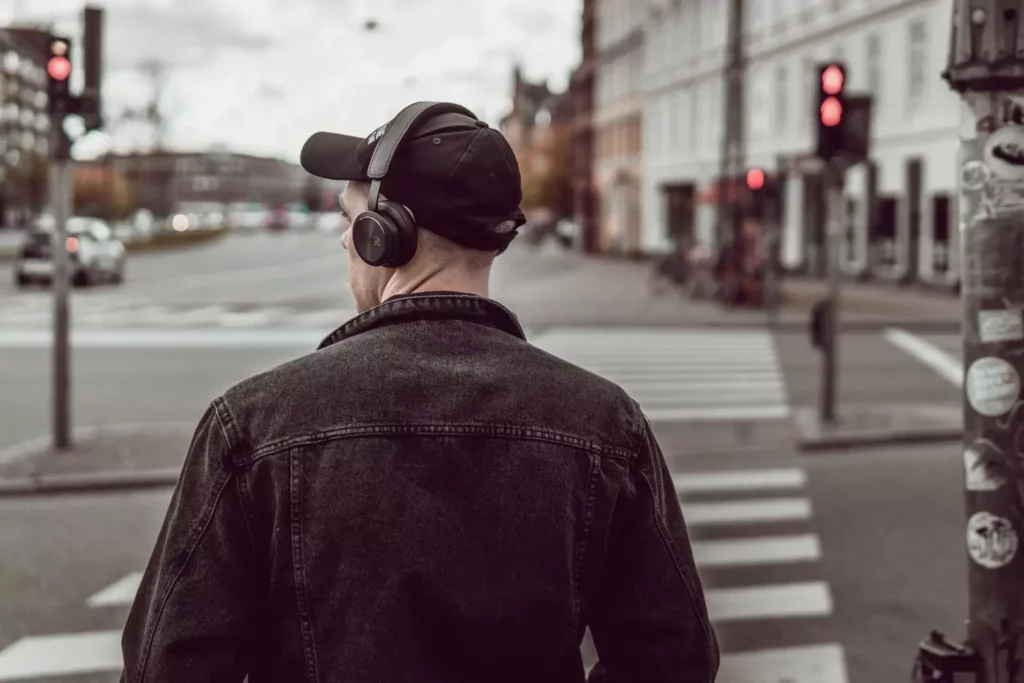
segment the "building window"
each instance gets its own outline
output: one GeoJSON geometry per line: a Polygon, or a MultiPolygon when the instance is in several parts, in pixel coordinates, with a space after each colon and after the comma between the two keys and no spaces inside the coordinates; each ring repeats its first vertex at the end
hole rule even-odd
{"type": "Polygon", "coordinates": [[[909,108],[915,108],[924,97],[926,77],[925,73],[926,63],[926,26],[923,20],[913,20],[909,26],[909,56],[907,94],[909,108]]]}
{"type": "Polygon", "coordinates": [[[881,59],[880,55],[881,49],[881,42],[877,34],[871,34],[866,39],[866,68],[867,88],[868,92],[874,96],[876,103],[880,94],[881,78],[880,67],[881,59]]]}
{"type": "Polygon", "coordinates": [[[788,71],[786,65],[781,64],[776,67],[776,73],[774,93],[775,99],[775,111],[774,113],[775,125],[779,130],[785,130],[788,125],[788,108],[789,98],[788,71]]]}

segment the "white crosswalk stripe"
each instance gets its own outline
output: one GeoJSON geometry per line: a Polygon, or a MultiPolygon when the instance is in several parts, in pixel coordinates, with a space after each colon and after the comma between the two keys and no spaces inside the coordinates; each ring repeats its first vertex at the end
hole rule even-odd
{"type": "MultiPolygon", "coordinates": [[[[311,310],[303,307],[279,306],[238,307],[227,304],[204,303],[187,306],[160,304],[144,300],[95,298],[89,297],[78,299],[73,297],[70,307],[71,328],[92,331],[131,329],[194,329],[198,330],[247,329],[319,329],[326,333],[358,314],[354,308],[326,307],[311,310]]],[[[0,304],[0,332],[46,329],[52,324],[52,303],[47,299],[33,298],[26,301],[0,304]]]]}
{"type": "MultiPolygon", "coordinates": [[[[677,491],[682,492],[684,514],[696,538],[693,542],[694,556],[701,573],[725,569],[798,566],[813,565],[821,559],[820,539],[813,533],[776,534],[706,539],[699,539],[702,530],[728,519],[730,524],[756,525],[761,522],[785,519],[806,522],[811,516],[810,500],[799,495],[808,480],[800,468],[780,468],[681,473],[673,476],[677,491]],[[764,497],[770,493],[790,493],[791,497],[779,499],[801,514],[773,515],[764,497]],[[738,493],[760,496],[754,499],[738,499],[710,502],[688,502],[687,495],[732,496],[738,493]],[[700,506],[716,505],[716,514],[699,514],[700,506]]],[[[121,670],[120,629],[107,629],[87,632],[26,636],[0,651],[0,681],[101,673],[115,673],[121,670]]],[[[813,643],[799,646],[771,647],[771,639],[781,627],[763,630],[765,647],[733,651],[724,646],[719,680],[728,683],[756,683],[760,681],[787,681],[791,683],[848,683],[844,649],[837,643],[813,643]]],[[[828,583],[816,580],[707,588],[706,595],[709,612],[715,626],[768,620],[784,624],[788,620],[822,619],[831,616],[834,604],[828,583]]],[[[137,571],[126,575],[86,599],[87,607],[96,610],[127,607],[133,601],[143,574],[137,571]]]]}
{"type": "MultiPolygon", "coordinates": [[[[673,479],[691,535],[694,557],[702,576],[718,570],[813,567],[823,557],[820,541],[814,533],[768,534],[748,535],[766,524],[806,524],[812,517],[811,499],[800,495],[807,483],[806,471],[797,467],[766,469],[741,469],[675,473],[673,479]],[[726,537],[701,538],[705,532],[732,528],[726,537]]],[[[757,631],[763,643],[732,652],[725,642],[718,680],[730,683],[757,683],[761,681],[786,681],[790,683],[849,683],[844,647],[836,643],[811,643],[798,646],[773,647],[771,641],[785,625],[757,631]]],[[[828,582],[817,580],[802,580],[785,583],[719,585],[706,589],[707,608],[715,627],[769,620],[784,625],[788,620],[827,619],[833,614],[833,600],[828,582]]]]}
{"type": "Polygon", "coordinates": [[[785,419],[790,412],[782,373],[771,334],[764,331],[711,330],[602,327],[562,327],[549,329],[532,342],[549,352],[617,383],[637,401],[651,420],[701,421],[785,419]]]}

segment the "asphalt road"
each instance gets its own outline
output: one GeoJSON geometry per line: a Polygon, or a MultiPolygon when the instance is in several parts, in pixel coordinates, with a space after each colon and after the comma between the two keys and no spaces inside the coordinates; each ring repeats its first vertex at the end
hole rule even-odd
{"type": "MultiPolygon", "coordinates": [[[[649,322],[680,302],[664,302],[645,312],[626,297],[622,266],[599,265],[554,250],[535,254],[516,249],[496,268],[494,296],[523,312],[533,343],[619,381],[653,417],[681,497],[725,653],[721,683],[868,683],[907,679],[918,640],[932,627],[960,636],[966,584],[963,547],[962,463],[955,445],[798,456],[788,418],[789,407],[815,402],[819,359],[802,335],[689,326],[623,329],[632,305],[636,322],[649,322]],[[591,328],[551,325],[560,317],[591,323],[591,328]]],[[[161,305],[163,314],[142,326],[150,336],[82,337],[73,354],[75,425],[196,422],[208,401],[235,381],[311,349],[330,328],[326,319],[274,338],[266,328],[192,328],[186,345],[180,327],[166,326],[170,306],[291,307],[346,312],[345,260],[334,235],[312,234],[235,236],[193,251],[135,256],[124,287],[76,291],[74,306],[161,305]]],[[[110,681],[118,631],[132,596],[132,575],[144,567],[170,494],[162,492],[0,499],[0,660],[0,681],[11,680],[16,666],[63,661],[78,673],[61,681],[110,681]],[[88,641],[58,635],[92,632],[88,641]],[[98,674],[82,674],[90,656],[98,674]]],[[[881,332],[843,337],[839,402],[959,400],[956,386],[920,357],[920,346],[897,343],[881,332]]],[[[36,343],[0,345],[0,448],[46,433],[49,427],[49,351],[36,343]]],[[[26,309],[46,304],[47,292],[15,292],[0,265],[0,341],[26,309]]]]}

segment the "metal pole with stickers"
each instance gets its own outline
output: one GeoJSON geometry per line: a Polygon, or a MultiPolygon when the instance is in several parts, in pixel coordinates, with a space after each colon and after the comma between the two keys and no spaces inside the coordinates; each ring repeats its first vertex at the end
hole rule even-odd
{"type": "Polygon", "coordinates": [[[1024,0],[955,0],[948,68],[942,75],[961,98],[959,170],[959,228],[961,236],[964,384],[964,443],[966,524],[963,532],[968,565],[968,601],[967,638],[963,646],[951,642],[935,630],[920,643],[916,671],[920,681],[982,681],[986,683],[1011,683],[1024,678],[1024,563],[1018,542],[1024,529],[1024,417],[1020,378],[1024,369],[1024,57],[1024,0]]]}

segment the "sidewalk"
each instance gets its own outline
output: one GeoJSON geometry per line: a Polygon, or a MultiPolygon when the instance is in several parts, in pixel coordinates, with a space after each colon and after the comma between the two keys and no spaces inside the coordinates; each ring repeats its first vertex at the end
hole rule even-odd
{"type": "Polygon", "coordinates": [[[75,430],[72,448],[64,452],[55,451],[47,439],[25,443],[0,451],[0,496],[21,495],[78,491],[93,491],[174,486],[192,437],[192,427],[184,425],[152,425],[148,426],[108,427],[75,430]]]}
{"type": "MultiPolygon", "coordinates": [[[[593,320],[603,320],[611,324],[717,326],[764,326],[768,321],[768,312],[762,309],[729,308],[708,301],[695,301],[680,291],[667,289],[659,296],[650,293],[649,284],[652,262],[613,256],[568,253],[553,245],[544,245],[534,252],[538,258],[556,258],[566,260],[566,272],[560,276],[520,282],[506,288],[495,286],[492,297],[514,310],[524,323],[533,326],[585,324],[593,320]]],[[[896,325],[906,328],[959,330],[961,314],[959,298],[949,292],[931,291],[885,283],[848,282],[842,282],[840,315],[843,328],[876,329],[896,325]]],[[[827,281],[791,276],[783,279],[783,300],[776,318],[777,326],[806,331],[813,305],[827,295],[827,281]]]]}

